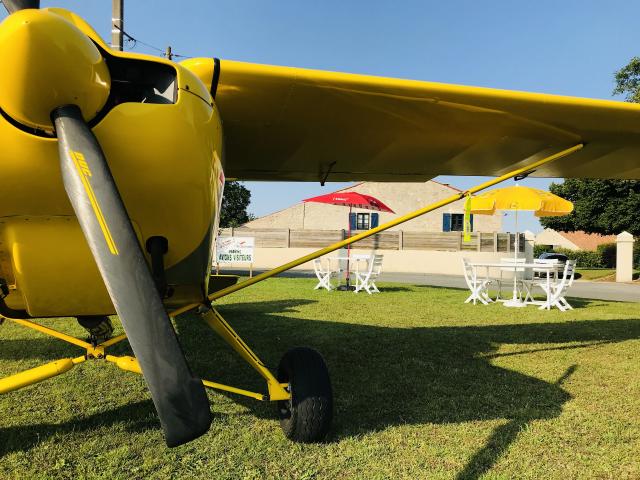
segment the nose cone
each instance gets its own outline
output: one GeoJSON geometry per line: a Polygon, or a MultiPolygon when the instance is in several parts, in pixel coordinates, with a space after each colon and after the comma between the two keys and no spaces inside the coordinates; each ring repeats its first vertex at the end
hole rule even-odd
{"type": "Polygon", "coordinates": [[[46,10],[23,10],[8,16],[0,26],[0,106],[6,114],[21,124],[49,131],[53,129],[49,114],[57,107],[69,104],[77,105],[81,110],[85,120],[90,120],[99,112],[106,102],[110,88],[110,74],[101,53],[92,41],[75,26],[57,14],[46,10]]]}

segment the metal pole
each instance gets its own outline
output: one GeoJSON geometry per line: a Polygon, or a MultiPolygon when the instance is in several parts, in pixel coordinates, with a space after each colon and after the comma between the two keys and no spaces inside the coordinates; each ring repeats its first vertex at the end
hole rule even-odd
{"type": "Polygon", "coordinates": [[[513,292],[512,301],[515,302],[519,301],[517,290],[517,273],[518,271],[517,266],[519,250],[519,246],[518,213],[518,208],[515,211],[515,238],[514,259],[514,263],[517,267],[514,267],[514,273],[513,292]]]}
{"type": "Polygon", "coordinates": [[[165,57],[169,60],[172,60],[173,56],[171,46],[167,46],[165,53],[165,57]]]}
{"type": "Polygon", "coordinates": [[[124,0],[112,0],[112,28],[111,30],[112,34],[111,47],[116,50],[121,51],[123,50],[123,34],[124,24],[123,20],[124,0]]]}
{"type": "MultiPolygon", "coordinates": [[[[346,285],[348,291],[350,288],[350,254],[351,244],[347,244],[347,253],[346,276],[346,285]]],[[[350,205],[349,216],[348,221],[349,219],[348,228],[348,235],[347,239],[351,237],[351,221],[352,205],[350,205]]],[[[357,229],[357,224],[356,227],[357,229]]]]}

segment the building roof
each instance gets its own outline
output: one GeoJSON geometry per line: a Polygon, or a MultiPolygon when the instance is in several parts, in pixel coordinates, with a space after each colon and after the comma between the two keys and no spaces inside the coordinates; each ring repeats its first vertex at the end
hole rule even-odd
{"type": "MultiPolygon", "coordinates": [[[[430,180],[426,182],[371,182],[367,181],[351,184],[332,193],[338,194],[349,191],[370,195],[384,202],[396,211],[396,216],[413,212],[425,206],[461,191],[453,186],[430,180]]],[[[243,226],[248,228],[265,229],[339,230],[345,227],[346,213],[343,207],[324,204],[299,202],[286,208],[265,215],[248,222],[243,226]]],[[[409,222],[404,228],[410,231],[418,231],[441,232],[445,227],[444,214],[464,214],[464,199],[460,199],[445,207],[441,207],[409,222]]],[[[473,229],[479,232],[501,231],[502,214],[482,216],[475,219],[473,229]]],[[[394,214],[381,212],[374,217],[370,217],[371,221],[383,223],[392,218],[394,214]]],[[[398,230],[397,226],[392,228],[398,230]]]]}
{"type": "MultiPolygon", "coordinates": [[[[305,202],[301,201],[292,205],[266,214],[249,221],[246,223],[250,223],[255,220],[264,218],[275,215],[279,213],[290,209],[298,205],[301,205],[305,202]]],[[[429,180],[425,182],[406,182],[404,183],[423,184],[427,184],[432,183],[448,188],[457,192],[461,192],[463,191],[449,184],[443,183],[433,180],[429,180]]],[[[335,193],[349,191],[353,191],[357,187],[366,183],[368,183],[364,181],[360,181],[329,193],[335,193]]],[[[371,183],[385,183],[383,182],[368,182],[371,183]]]]}
{"type": "Polygon", "coordinates": [[[565,232],[558,231],[557,233],[565,238],[574,244],[582,250],[595,251],[599,245],[609,243],[616,243],[616,235],[604,235],[592,233],[587,233],[583,231],[565,232]]]}
{"type": "Polygon", "coordinates": [[[449,188],[457,192],[462,192],[462,190],[455,187],[450,184],[446,183],[439,182],[432,179],[431,182],[436,183],[449,188]]]}

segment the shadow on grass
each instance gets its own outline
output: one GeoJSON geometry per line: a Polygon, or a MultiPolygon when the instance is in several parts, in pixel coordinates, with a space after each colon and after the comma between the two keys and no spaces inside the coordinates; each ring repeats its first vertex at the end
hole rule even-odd
{"type": "MultiPolygon", "coordinates": [[[[34,359],[42,361],[44,363],[63,358],[73,358],[84,354],[86,350],[71,344],[45,336],[41,336],[37,338],[2,339],[2,348],[0,348],[0,360],[15,360],[34,359]]],[[[131,355],[131,349],[126,341],[110,347],[109,348],[109,353],[115,355],[120,355],[122,354],[131,355]]],[[[86,337],[80,335],[79,339],[86,340],[86,337]]]]}
{"type": "Polygon", "coordinates": [[[87,416],[81,417],[74,421],[60,424],[46,423],[23,426],[14,426],[6,428],[0,428],[0,458],[14,451],[25,451],[32,448],[45,439],[53,436],[72,435],[76,432],[96,430],[105,427],[109,427],[123,422],[127,431],[132,432],[139,432],[159,428],[159,424],[154,406],[151,400],[146,400],[129,404],[107,411],[87,416]]]}
{"type": "Polygon", "coordinates": [[[7,360],[37,359],[46,362],[61,358],[72,357],[78,356],[83,354],[84,350],[72,345],[44,336],[39,338],[7,339],[2,339],[2,346],[0,349],[0,359],[7,360]]]}
{"type": "Polygon", "coordinates": [[[455,286],[444,286],[424,284],[413,284],[412,287],[415,288],[436,289],[434,290],[452,290],[465,291],[469,291],[469,287],[455,286]]]}
{"type": "MultiPolygon", "coordinates": [[[[444,424],[474,421],[504,419],[506,423],[496,428],[482,448],[475,453],[458,475],[460,479],[477,478],[489,471],[525,426],[534,420],[555,418],[561,413],[563,406],[571,397],[562,387],[562,383],[575,369],[576,365],[559,367],[557,381],[549,382],[490,364],[491,356],[499,356],[499,344],[563,344],[580,342],[580,345],[560,345],[532,350],[526,348],[512,355],[544,350],[585,347],[640,338],[640,320],[597,320],[505,325],[416,328],[394,328],[350,323],[303,319],[296,317],[296,308],[314,301],[301,299],[223,305],[219,310],[270,368],[274,369],[283,353],[294,346],[308,345],[322,352],[330,368],[335,396],[335,419],[330,442],[382,430],[392,425],[433,423],[444,424]]],[[[265,391],[264,381],[195,316],[185,316],[178,319],[177,326],[182,344],[195,373],[204,378],[258,391],[265,391]]],[[[45,436],[94,428],[98,425],[127,421],[127,429],[135,431],[154,427],[151,402],[141,402],[60,425],[47,424],[0,429],[4,445],[0,445],[0,456],[10,451],[29,449],[45,436]]],[[[237,401],[248,408],[256,417],[274,419],[276,414],[274,405],[234,396],[237,401]]]]}
{"type": "MultiPolygon", "coordinates": [[[[530,421],[559,417],[564,404],[572,397],[562,388],[562,384],[575,370],[577,366],[559,366],[556,382],[549,382],[490,364],[490,358],[505,355],[497,352],[501,344],[557,344],[544,348],[524,349],[507,355],[524,354],[548,350],[586,348],[640,337],[640,320],[598,320],[506,325],[419,328],[393,328],[349,323],[299,319],[292,315],[281,315],[276,301],[222,306],[221,312],[270,367],[275,367],[281,355],[292,346],[307,345],[321,351],[330,368],[335,396],[335,418],[330,442],[361,435],[399,424],[454,423],[484,420],[506,419],[507,423],[496,428],[484,446],[470,459],[457,478],[478,478],[489,470],[530,421]]],[[[200,352],[190,361],[195,371],[203,377],[264,392],[264,384],[247,365],[228,354],[228,348],[196,321],[185,316],[178,324],[183,344],[188,352],[200,352]]],[[[275,406],[237,397],[237,401],[262,418],[275,418],[275,406]]]]}
{"type": "MultiPolygon", "coordinates": [[[[587,307],[591,307],[604,306],[609,303],[617,303],[618,301],[607,301],[595,299],[591,299],[572,297],[566,297],[567,300],[571,306],[575,309],[579,309],[587,307]]],[[[533,299],[539,301],[546,301],[546,296],[535,293],[533,299]]],[[[528,305],[528,309],[539,308],[539,305],[528,305]]],[[[557,310],[557,306],[552,306],[552,310],[557,310]]],[[[510,295],[505,298],[510,299],[511,297],[510,295]]],[[[506,296],[502,296],[503,300],[506,296]]],[[[492,298],[496,297],[493,294],[492,298]]]]}
{"type": "MultiPolygon", "coordinates": [[[[412,289],[408,287],[396,286],[388,286],[384,284],[378,285],[378,287],[381,292],[407,292],[412,291],[412,289]]],[[[364,290],[362,293],[366,293],[364,290]]]]}
{"type": "MultiPolygon", "coordinates": [[[[464,468],[455,478],[459,480],[477,479],[489,470],[516,439],[520,431],[526,428],[531,421],[540,418],[548,418],[529,415],[522,415],[509,420],[507,423],[496,428],[486,442],[484,447],[477,451],[467,463],[464,468]]],[[[571,365],[553,385],[559,387],[577,370],[577,365],[571,365]]]]}

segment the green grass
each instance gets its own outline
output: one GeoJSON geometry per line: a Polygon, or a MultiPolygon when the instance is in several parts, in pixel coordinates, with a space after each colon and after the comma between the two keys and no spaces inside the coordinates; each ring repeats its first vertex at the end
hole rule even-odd
{"type": "MultiPolygon", "coordinates": [[[[582,269],[578,268],[576,271],[576,279],[587,280],[615,281],[616,269],[582,269]]],[[[633,279],[637,280],[640,273],[638,270],[633,270],[633,279]]]]}
{"type": "Polygon", "coordinates": [[[576,269],[576,277],[582,280],[595,280],[610,276],[615,275],[616,269],[576,269]]]}
{"type": "MultiPolygon", "coordinates": [[[[500,478],[640,478],[640,375],[640,304],[571,300],[576,309],[567,313],[462,304],[468,293],[461,290],[385,284],[381,295],[312,291],[315,281],[304,279],[273,279],[221,301],[221,311],[269,366],[275,366],[286,349],[305,344],[322,351],[330,367],[335,394],[335,422],[326,444],[294,445],[282,436],[273,405],[214,392],[209,393],[215,420],[209,432],[195,441],[174,449],[166,449],[143,379],[100,361],[86,363],[55,379],[0,397],[0,478],[229,478],[374,478],[500,478]]],[[[193,316],[179,319],[176,326],[193,369],[201,376],[247,388],[262,389],[261,380],[193,316]]],[[[0,375],[6,375],[64,356],[76,355],[79,350],[6,322],[0,329],[0,375]]],[[[43,323],[81,335],[81,331],[72,321],[48,320],[43,323]]],[[[126,345],[113,352],[126,353],[126,345]]]]}

